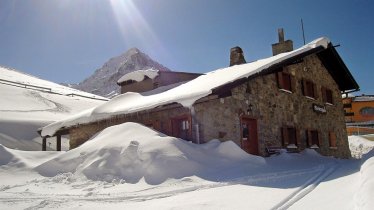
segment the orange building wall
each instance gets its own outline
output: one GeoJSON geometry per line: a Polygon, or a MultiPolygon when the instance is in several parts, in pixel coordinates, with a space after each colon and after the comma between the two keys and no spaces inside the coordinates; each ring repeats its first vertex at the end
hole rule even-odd
{"type": "Polygon", "coordinates": [[[349,108],[345,108],[346,113],[353,113],[353,116],[346,116],[346,122],[363,122],[370,121],[374,120],[374,115],[372,114],[366,115],[361,113],[361,110],[366,107],[370,107],[374,108],[374,101],[353,101],[352,98],[346,98],[342,100],[344,104],[351,104],[351,107],[349,108]]]}

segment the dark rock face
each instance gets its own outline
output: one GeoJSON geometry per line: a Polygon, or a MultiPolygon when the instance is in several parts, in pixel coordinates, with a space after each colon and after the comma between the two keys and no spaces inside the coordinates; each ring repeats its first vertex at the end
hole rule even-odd
{"type": "Polygon", "coordinates": [[[230,53],[230,66],[243,64],[246,63],[244,56],[243,51],[240,47],[236,46],[236,47],[231,48],[230,53]]]}

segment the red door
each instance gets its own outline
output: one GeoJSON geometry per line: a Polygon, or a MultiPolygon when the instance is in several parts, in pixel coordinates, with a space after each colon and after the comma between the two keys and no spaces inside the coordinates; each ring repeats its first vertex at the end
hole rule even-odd
{"type": "Polygon", "coordinates": [[[241,121],[241,148],[248,153],[255,155],[259,154],[258,148],[258,144],[257,125],[257,121],[256,119],[246,118],[242,118],[241,121]]]}

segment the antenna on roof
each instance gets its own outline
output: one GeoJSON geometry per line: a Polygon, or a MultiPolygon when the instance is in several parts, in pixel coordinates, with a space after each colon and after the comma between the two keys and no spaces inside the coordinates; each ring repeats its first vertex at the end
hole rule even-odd
{"type": "Polygon", "coordinates": [[[301,17],[301,23],[303,38],[303,42],[305,46],[306,42],[305,44],[305,38],[304,27],[303,20],[301,17]]]}

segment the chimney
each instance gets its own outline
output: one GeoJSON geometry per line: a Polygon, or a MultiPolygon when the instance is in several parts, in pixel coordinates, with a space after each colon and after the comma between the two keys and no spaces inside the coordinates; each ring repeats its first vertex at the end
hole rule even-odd
{"type": "Polygon", "coordinates": [[[291,40],[284,40],[284,33],[283,28],[279,28],[281,29],[278,29],[278,35],[279,43],[272,44],[272,48],[273,56],[280,54],[280,53],[289,52],[293,50],[293,41],[291,40]]]}
{"type": "Polygon", "coordinates": [[[246,63],[244,56],[243,51],[240,47],[237,46],[230,49],[230,66],[243,64],[246,63]]]}

